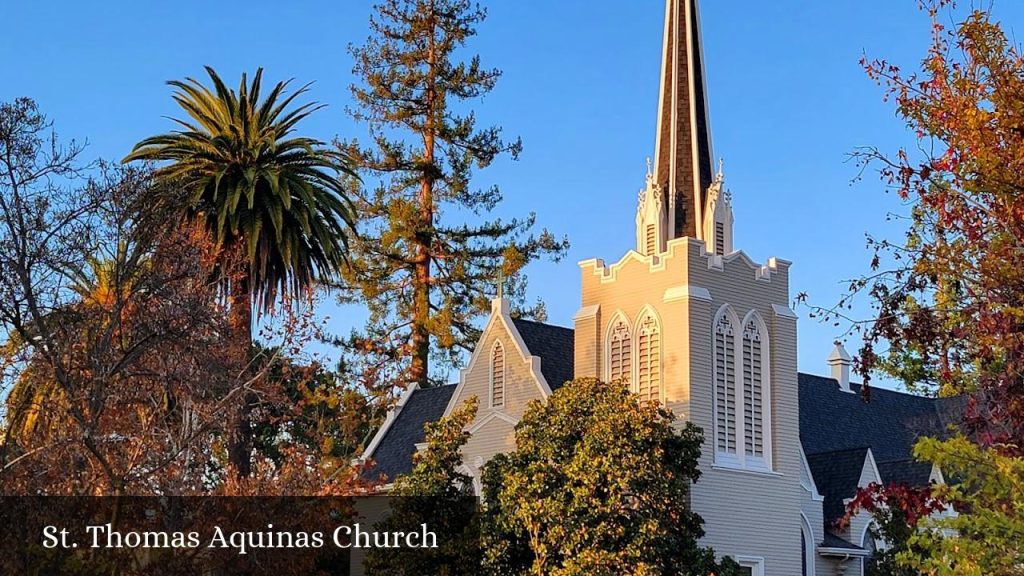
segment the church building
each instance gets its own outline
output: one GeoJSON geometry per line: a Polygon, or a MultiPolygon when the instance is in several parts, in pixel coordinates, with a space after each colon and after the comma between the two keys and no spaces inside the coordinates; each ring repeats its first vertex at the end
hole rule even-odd
{"type": "Polygon", "coordinates": [[[470,361],[455,385],[406,391],[363,455],[375,463],[374,472],[391,478],[411,470],[412,456],[424,440],[424,424],[444,416],[473,395],[481,400],[464,452],[464,472],[479,481],[480,470],[491,457],[514,448],[514,429],[530,400],[543,399],[574,376],[628,381],[636,395],[663,403],[683,421],[692,421],[705,431],[700,480],[692,487],[692,507],[706,522],[703,544],[737,560],[752,576],[853,576],[863,574],[874,550],[885,544],[869,537],[869,517],[861,515],[842,531],[834,524],[858,489],[872,483],[904,482],[917,485],[943,481],[939,470],[912,460],[911,447],[918,436],[942,431],[956,407],[952,402],[873,388],[870,402],[861,401],[860,386],[850,381],[851,357],[840,345],[831,353],[824,377],[797,372],[797,316],[790,307],[789,261],[778,258],[756,263],[734,244],[733,198],[712,153],[698,0],[667,0],[655,149],[638,202],[635,246],[614,263],[594,258],[579,263],[581,282],[580,307],[570,328],[511,318],[507,301],[498,297],[470,361]]]}

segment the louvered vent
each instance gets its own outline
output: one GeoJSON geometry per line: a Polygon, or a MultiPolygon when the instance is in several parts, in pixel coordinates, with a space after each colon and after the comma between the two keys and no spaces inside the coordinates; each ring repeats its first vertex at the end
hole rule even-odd
{"type": "Polygon", "coordinates": [[[505,398],[505,356],[503,347],[501,343],[497,342],[492,352],[491,367],[491,378],[492,382],[491,393],[491,403],[492,407],[503,407],[505,398]]]}
{"type": "Polygon", "coordinates": [[[762,365],[762,349],[760,329],[755,321],[751,320],[745,327],[743,335],[743,353],[745,448],[747,456],[764,457],[763,398],[762,365]]]}
{"type": "Polygon", "coordinates": [[[716,324],[715,331],[715,351],[716,379],[715,383],[716,395],[716,427],[717,447],[719,452],[736,453],[736,410],[735,387],[735,355],[734,328],[731,321],[727,315],[723,315],[716,324]]]}
{"type": "Polygon", "coordinates": [[[624,320],[620,319],[614,325],[610,333],[609,352],[609,380],[614,382],[619,380],[626,381],[630,380],[632,343],[628,326],[624,320]]]}
{"type": "Polygon", "coordinates": [[[661,351],[660,330],[657,320],[649,315],[642,321],[638,335],[637,368],[638,372],[635,390],[639,397],[645,401],[661,400],[661,351]]]}

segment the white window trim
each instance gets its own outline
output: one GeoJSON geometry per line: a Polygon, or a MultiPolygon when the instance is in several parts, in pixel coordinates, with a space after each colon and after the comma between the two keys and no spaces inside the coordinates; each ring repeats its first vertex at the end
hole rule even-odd
{"type": "Polygon", "coordinates": [[[649,306],[645,306],[640,313],[630,335],[632,348],[631,357],[631,372],[630,389],[635,393],[639,393],[640,330],[643,323],[648,317],[653,318],[658,332],[658,389],[657,399],[663,404],[665,400],[664,371],[663,366],[664,342],[664,333],[661,320],[655,310],[649,306]]]}
{"type": "Polygon", "coordinates": [[[723,305],[716,314],[711,325],[712,350],[712,403],[714,462],[716,467],[729,468],[770,473],[774,471],[772,453],[773,438],[771,390],[771,358],[770,338],[766,323],[756,310],[749,311],[741,323],[730,305],[723,305]],[[733,326],[735,372],[737,376],[733,384],[733,392],[736,399],[736,431],[737,445],[735,454],[718,451],[718,435],[717,384],[718,380],[715,341],[715,329],[723,315],[728,315],[733,326]],[[743,387],[743,333],[746,326],[752,319],[756,322],[761,336],[761,352],[762,420],[764,457],[746,456],[745,421],[743,387]]]}
{"type": "Polygon", "coordinates": [[[803,533],[805,549],[801,551],[804,557],[804,562],[806,562],[807,570],[806,576],[816,576],[816,568],[815,563],[816,557],[815,553],[816,545],[816,539],[810,523],[805,514],[801,511],[800,515],[801,521],[801,533],[803,533]]]}
{"type": "Polygon", "coordinates": [[[745,556],[735,556],[734,559],[741,567],[748,568],[752,568],[752,576],[765,576],[765,557],[745,556]]]}
{"type": "Polygon", "coordinates": [[[715,465],[732,468],[741,468],[738,445],[740,428],[737,428],[737,454],[719,451],[719,427],[717,391],[718,383],[717,352],[716,346],[717,334],[716,335],[717,326],[723,316],[728,316],[733,326],[734,348],[734,361],[735,359],[735,338],[738,327],[738,319],[729,305],[723,305],[716,314],[713,319],[711,327],[712,377],[712,421],[713,432],[712,436],[713,444],[714,461],[715,465]]]}
{"type": "MultiPolygon", "coordinates": [[[[761,316],[755,309],[747,313],[742,323],[739,336],[741,342],[740,351],[740,366],[742,372],[742,338],[746,325],[752,321],[756,324],[761,338],[761,377],[763,453],[763,457],[751,457],[752,462],[745,462],[745,467],[766,470],[773,470],[772,445],[773,428],[772,423],[772,412],[771,345],[769,333],[766,324],[761,316]]],[[[737,381],[737,389],[742,387],[737,381]]],[[[745,416],[742,422],[745,426],[745,416]]]]}
{"type": "Polygon", "coordinates": [[[494,344],[492,345],[488,362],[489,368],[488,372],[489,376],[488,385],[489,409],[503,409],[506,403],[505,401],[508,391],[507,355],[505,352],[505,347],[500,340],[495,340],[494,344]],[[502,356],[502,383],[503,389],[502,404],[494,404],[494,364],[495,352],[500,349],[502,356]]]}
{"type": "Polygon", "coordinates": [[[634,371],[635,335],[633,330],[633,326],[628,317],[619,309],[612,317],[606,328],[605,333],[604,344],[603,380],[608,383],[612,383],[611,368],[611,357],[612,335],[615,327],[620,321],[625,324],[630,332],[629,337],[630,364],[623,372],[628,375],[629,380],[628,384],[632,386],[635,379],[634,371]]]}

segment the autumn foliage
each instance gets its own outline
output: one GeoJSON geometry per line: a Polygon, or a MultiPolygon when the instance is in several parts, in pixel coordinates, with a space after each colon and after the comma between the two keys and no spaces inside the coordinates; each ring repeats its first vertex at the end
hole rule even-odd
{"type": "Polygon", "coordinates": [[[983,445],[999,445],[1008,452],[1020,452],[1024,438],[1024,201],[1024,57],[987,11],[975,10],[951,30],[943,23],[948,1],[927,2],[932,19],[932,43],[919,71],[909,73],[887,60],[863,60],[868,75],[883,85],[907,126],[920,139],[916,151],[900,150],[892,154],[872,147],[856,153],[866,168],[878,167],[884,183],[909,207],[905,237],[898,239],[868,238],[875,252],[871,273],[851,283],[850,295],[831,310],[817,310],[834,319],[844,314],[857,295],[866,293],[876,308],[872,318],[854,325],[864,333],[865,343],[859,358],[859,370],[867,380],[875,369],[901,379],[909,388],[947,395],[969,395],[968,430],[983,445]]]}
{"type": "MultiPolygon", "coordinates": [[[[1020,544],[1024,539],[1024,377],[1024,56],[988,11],[974,9],[950,29],[942,22],[953,2],[941,0],[925,3],[932,20],[932,43],[918,72],[910,73],[885,60],[864,60],[866,72],[885,87],[900,116],[919,140],[916,154],[902,149],[893,156],[872,148],[858,153],[867,166],[879,166],[883,180],[910,208],[906,236],[899,241],[871,238],[875,252],[871,274],[852,283],[850,298],[867,291],[876,307],[874,317],[859,326],[866,336],[859,367],[866,378],[876,370],[899,378],[912,389],[965,398],[961,430],[948,439],[921,438],[914,455],[940,467],[948,484],[915,489],[902,486],[873,486],[857,495],[847,512],[870,512],[892,547],[881,554],[892,575],[1019,575],[1024,557],[1020,544]]],[[[835,319],[851,304],[848,298],[824,314],[835,319]]]]}

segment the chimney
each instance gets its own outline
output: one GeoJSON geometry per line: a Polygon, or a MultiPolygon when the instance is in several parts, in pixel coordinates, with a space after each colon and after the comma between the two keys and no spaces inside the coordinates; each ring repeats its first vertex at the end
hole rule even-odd
{"type": "Polygon", "coordinates": [[[850,373],[852,362],[852,358],[840,342],[836,342],[835,347],[828,358],[828,363],[831,368],[831,377],[838,381],[840,390],[846,392],[853,393],[850,384],[850,373]]]}

